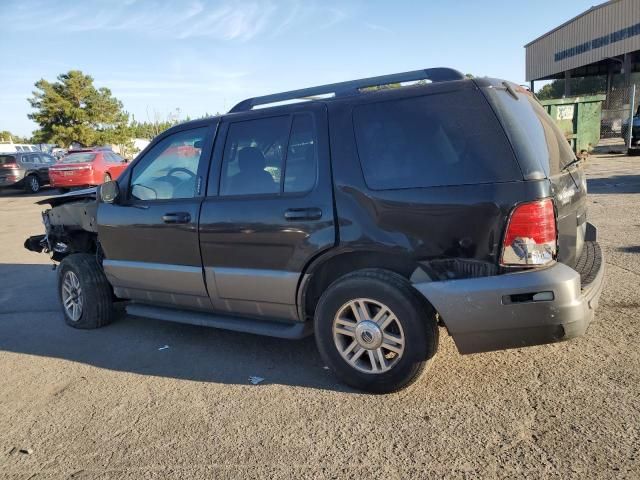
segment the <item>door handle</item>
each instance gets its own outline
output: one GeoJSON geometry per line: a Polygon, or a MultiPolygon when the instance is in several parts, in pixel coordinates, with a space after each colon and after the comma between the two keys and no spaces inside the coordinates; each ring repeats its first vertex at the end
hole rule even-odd
{"type": "Polygon", "coordinates": [[[285,219],[289,221],[310,220],[319,220],[322,216],[322,210],[319,208],[293,208],[285,211],[284,215],[285,219]]]}
{"type": "Polygon", "coordinates": [[[163,222],[168,224],[189,223],[191,220],[191,215],[187,212],[175,212],[173,213],[167,213],[162,216],[163,222]]]}

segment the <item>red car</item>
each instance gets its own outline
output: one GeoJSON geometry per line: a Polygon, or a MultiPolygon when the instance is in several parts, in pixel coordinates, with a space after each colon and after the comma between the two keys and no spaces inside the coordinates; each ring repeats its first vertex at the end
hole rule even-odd
{"type": "Polygon", "coordinates": [[[82,187],[95,186],[117,178],[127,166],[127,161],[110,150],[94,149],[72,150],[58,163],[49,167],[50,185],[63,191],[75,187],[82,187]]]}

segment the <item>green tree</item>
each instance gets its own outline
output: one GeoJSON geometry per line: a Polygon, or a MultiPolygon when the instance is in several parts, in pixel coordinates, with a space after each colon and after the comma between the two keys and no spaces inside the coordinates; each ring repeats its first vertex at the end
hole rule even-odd
{"type": "Polygon", "coordinates": [[[8,131],[4,130],[5,131],[0,131],[0,142],[7,142],[11,141],[14,143],[31,143],[30,139],[16,135],[15,135],[8,131]]]}
{"type": "Polygon", "coordinates": [[[42,79],[35,83],[36,90],[28,101],[35,112],[27,116],[40,125],[40,129],[34,132],[34,140],[43,143],[53,143],[68,147],[74,141],[87,146],[111,143],[121,143],[128,140],[130,133],[127,127],[128,116],[119,100],[113,97],[109,89],[104,87],[96,89],[93,84],[93,78],[77,70],[73,70],[58,76],[56,83],[42,79]]]}
{"type": "MultiPolygon", "coordinates": [[[[570,88],[571,96],[588,95],[603,93],[606,91],[606,77],[602,76],[594,76],[590,77],[584,77],[574,78],[570,80],[571,83],[570,88]]],[[[565,79],[555,80],[541,88],[535,95],[541,100],[556,99],[564,97],[565,85],[565,79]]]]}

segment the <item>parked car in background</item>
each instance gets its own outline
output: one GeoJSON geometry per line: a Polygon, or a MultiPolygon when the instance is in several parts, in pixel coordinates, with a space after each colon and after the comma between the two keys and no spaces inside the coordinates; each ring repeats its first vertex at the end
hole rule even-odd
{"type": "Polygon", "coordinates": [[[57,162],[54,157],[45,153],[39,152],[16,152],[14,153],[0,153],[0,188],[5,188],[9,187],[18,188],[23,188],[29,193],[37,193],[40,189],[42,185],[49,183],[49,168],[57,162]]]}
{"type": "Polygon", "coordinates": [[[96,186],[109,181],[117,179],[128,164],[123,158],[111,151],[103,148],[90,148],[92,149],[72,150],[54,166],[50,169],[51,185],[64,191],[76,187],[96,186]]]}
{"type": "Polygon", "coordinates": [[[28,144],[2,143],[0,143],[0,152],[3,153],[26,152],[39,152],[41,151],[36,145],[28,144]]]}
{"type": "Polygon", "coordinates": [[[67,149],[56,147],[54,147],[51,151],[51,155],[53,155],[56,159],[58,161],[65,157],[68,153],[67,149]]]}

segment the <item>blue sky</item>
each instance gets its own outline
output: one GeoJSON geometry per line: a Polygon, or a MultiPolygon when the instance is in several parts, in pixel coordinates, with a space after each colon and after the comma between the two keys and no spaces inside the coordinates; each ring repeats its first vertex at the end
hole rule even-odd
{"type": "Polygon", "coordinates": [[[27,100],[36,81],[41,78],[53,81],[58,74],[76,68],[94,77],[96,86],[108,86],[128,111],[141,121],[176,114],[181,118],[225,111],[245,97],[350,79],[435,66],[449,66],[481,76],[486,75],[524,82],[524,44],[590,7],[598,0],[495,0],[488,3],[475,0],[370,1],[260,0],[249,1],[203,0],[184,1],[152,0],[17,1],[1,0],[0,5],[3,32],[0,41],[0,60],[4,70],[0,76],[0,129],[28,136],[37,126],[26,117],[30,110],[27,100]]]}

